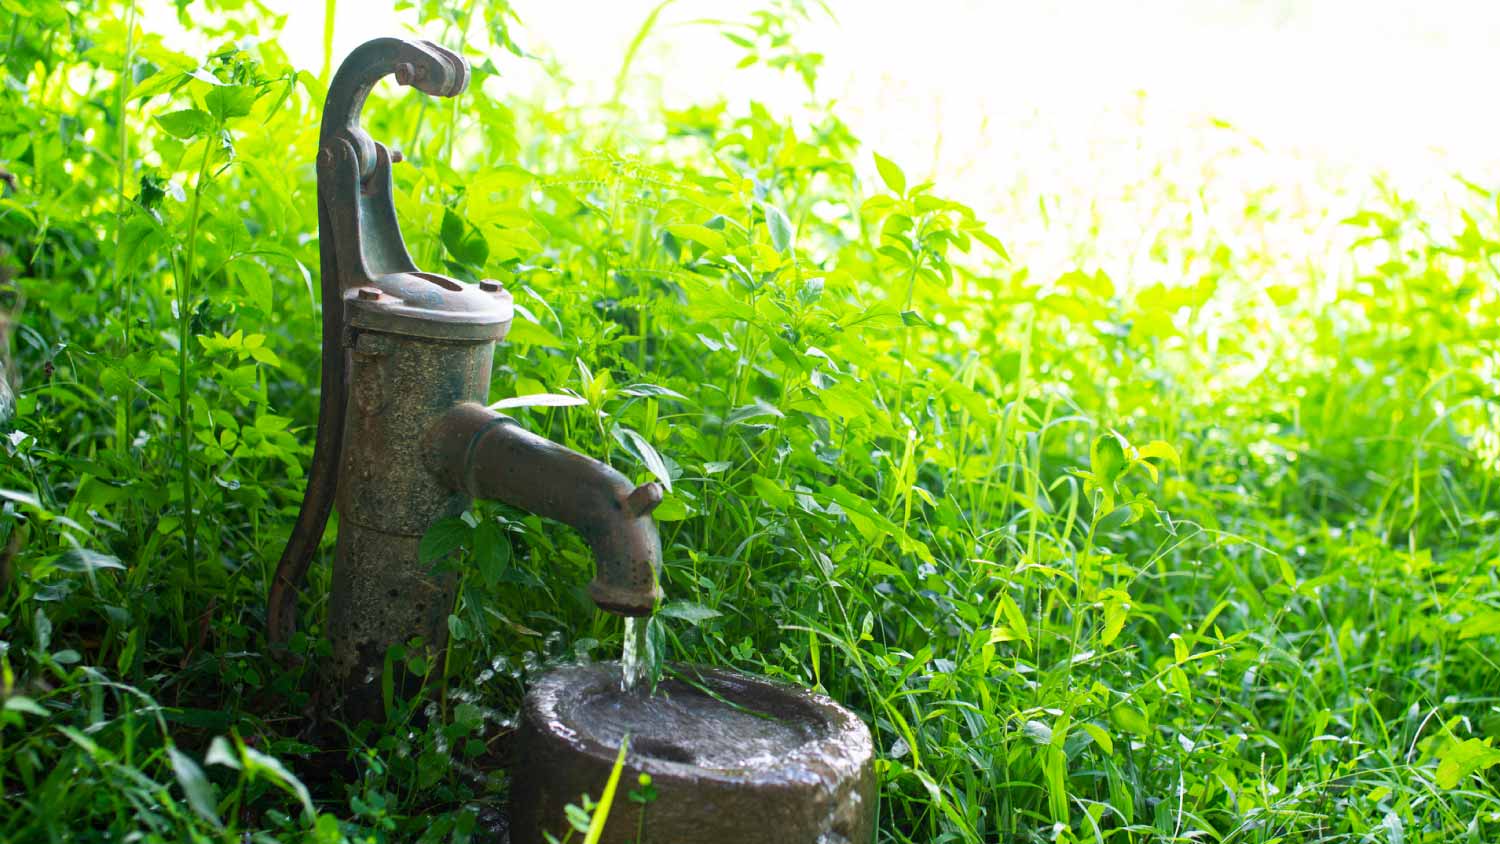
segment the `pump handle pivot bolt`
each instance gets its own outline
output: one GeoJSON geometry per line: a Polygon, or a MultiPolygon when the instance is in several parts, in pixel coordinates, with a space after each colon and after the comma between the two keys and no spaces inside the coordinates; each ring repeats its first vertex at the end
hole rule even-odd
{"type": "Polygon", "coordinates": [[[397,82],[402,85],[411,85],[423,81],[426,76],[426,67],[422,65],[414,65],[409,62],[401,62],[395,65],[394,74],[397,82]]]}

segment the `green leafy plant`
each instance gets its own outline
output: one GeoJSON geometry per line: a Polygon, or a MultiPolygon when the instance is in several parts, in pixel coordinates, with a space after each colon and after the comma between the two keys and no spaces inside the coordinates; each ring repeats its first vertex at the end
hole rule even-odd
{"type": "MultiPolygon", "coordinates": [[[[1500,221],[1495,185],[1461,182],[1454,208],[1421,204],[1384,183],[1285,185],[1237,178],[1269,171],[1266,147],[1210,126],[1153,161],[1132,148],[1125,191],[1149,226],[1125,246],[1102,235],[1108,207],[1091,196],[1037,196],[1022,187],[971,208],[904,161],[865,149],[820,88],[821,57],[797,37],[819,4],[775,3],[732,20],[696,21],[688,3],[660,3],[628,46],[609,102],[580,102],[507,4],[419,1],[404,12],[423,35],[467,49],[474,93],[450,105],[381,85],[363,111],[366,128],[407,155],[395,174],[397,209],[417,263],[466,279],[500,278],[516,297],[516,321],[495,365],[494,405],[536,431],[663,486],[664,602],[648,641],[667,660],[733,666],[821,689],[862,715],[876,739],[880,842],[1493,841],[1500,832],[1499,703],[1500,372],[1495,369],[1500,221]],[[715,101],[674,109],[640,96],[635,58],[670,30],[731,45],[725,61],[790,74],[801,102],[715,101]],[[550,71],[534,91],[485,84],[524,60],[550,71]],[[1038,217],[1048,222],[1044,245],[1023,235],[1038,217]]],[[[476,841],[509,793],[502,767],[527,681],[557,662],[617,657],[621,624],[589,603],[590,552],[570,531],[488,503],[436,526],[421,542],[424,563],[460,573],[446,652],[393,648],[388,663],[424,680],[419,695],[386,694],[387,720],[309,733],[329,576],[327,549],[311,574],[291,668],[270,658],[263,636],[266,585],[296,513],[318,410],[313,139],[332,55],[287,57],[275,37],[281,22],[257,4],[209,0],[177,4],[202,53],[172,51],[135,2],[34,2],[3,5],[0,167],[14,176],[0,201],[15,413],[0,431],[0,827],[14,840],[476,841]]],[[[607,811],[603,797],[563,818],[581,839],[607,811]]],[[[655,811],[654,787],[640,780],[623,800],[655,811]]]]}

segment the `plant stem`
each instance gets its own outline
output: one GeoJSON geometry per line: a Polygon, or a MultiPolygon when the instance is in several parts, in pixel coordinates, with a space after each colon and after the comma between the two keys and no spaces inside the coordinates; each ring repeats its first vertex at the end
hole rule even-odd
{"type": "MultiPolygon", "coordinates": [[[[903,303],[903,311],[910,311],[912,304],[917,276],[920,269],[924,250],[921,244],[925,234],[926,218],[918,228],[914,238],[917,248],[914,253],[911,269],[906,282],[906,291],[903,303]]],[[[897,374],[895,400],[892,406],[893,415],[899,415],[901,406],[910,336],[910,326],[903,322],[900,361],[897,374]]]]}
{"type": "Polygon", "coordinates": [[[196,523],[193,504],[192,470],[190,456],[192,429],[188,388],[189,384],[190,357],[189,350],[191,323],[190,297],[192,276],[194,272],[197,233],[202,195],[213,144],[213,135],[207,135],[203,140],[204,146],[191,203],[185,259],[178,275],[179,395],[180,458],[184,519],[185,542],[190,578],[195,585],[198,581],[198,564],[195,545],[196,523]]]}
{"type": "Polygon", "coordinates": [[[323,60],[319,78],[326,84],[330,78],[331,68],[332,49],[335,27],[337,0],[325,0],[324,11],[323,48],[323,60]]]}
{"type": "MultiPolygon", "coordinates": [[[[116,113],[119,141],[117,165],[115,223],[115,249],[111,285],[112,289],[119,289],[122,269],[123,233],[125,205],[126,175],[128,167],[129,145],[128,129],[126,124],[127,94],[132,81],[133,39],[136,5],[133,0],[128,4],[125,18],[126,34],[125,52],[118,82],[116,113]]],[[[129,289],[125,291],[122,311],[123,331],[123,357],[129,355],[132,349],[132,315],[134,300],[134,273],[128,276],[129,289]]],[[[128,396],[122,399],[124,415],[123,436],[126,441],[115,445],[122,455],[128,453],[130,439],[133,435],[133,404],[128,396]]]]}

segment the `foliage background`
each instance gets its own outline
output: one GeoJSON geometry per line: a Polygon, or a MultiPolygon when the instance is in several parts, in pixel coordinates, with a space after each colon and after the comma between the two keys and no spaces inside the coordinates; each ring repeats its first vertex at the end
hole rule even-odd
{"type": "MultiPolygon", "coordinates": [[[[883,158],[861,143],[818,82],[823,60],[798,34],[827,24],[824,9],[792,0],[685,27],[648,19],[603,93],[577,91],[505,4],[419,2],[402,14],[432,38],[468,49],[476,80],[460,103],[436,103],[389,86],[364,112],[372,134],[404,149],[397,204],[418,264],[466,278],[499,277],[516,294],[521,316],[497,361],[494,397],[571,392],[584,407],[517,411],[531,428],[673,489],[662,511],[667,600],[651,631],[664,656],[730,665],[819,687],[865,716],[880,748],[881,841],[1490,841],[1500,834],[1500,597],[1495,566],[1500,427],[1495,174],[1475,171],[1415,198],[1395,180],[1297,167],[1291,153],[1220,124],[1136,145],[1129,167],[1106,155],[1075,158],[1104,176],[1038,197],[1023,181],[973,212],[907,154],[883,158]],[[778,79],[772,98],[674,103],[638,94],[652,38],[709,40],[723,62],[778,79]],[[501,78],[515,66],[542,70],[529,89],[501,78]]],[[[323,63],[282,50],[276,15],[249,2],[182,2],[174,23],[125,3],[7,2],[0,165],[16,176],[0,207],[17,391],[1,469],[0,826],[14,840],[459,840],[482,836],[507,792],[497,770],[526,678],[558,660],[615,656],[619,623],[587,605],[587,549],[569,532],[502,508],[477,508],[462,539],[466,572],[447,653],[398,655],[430,677],[430,697],[392,703],[392,724],[348,728],[347,747],[317,749],[304,731],[310,683],[267,658],[262,634],[265,585],[295,513],[317,405],[316,235],[312,166],[323,63]],[[186,29],[209,47],[185,54],[156,35],[186,29]]],[[[316,656],[327,569],[315,568],[298,649],[316,656]]]]}

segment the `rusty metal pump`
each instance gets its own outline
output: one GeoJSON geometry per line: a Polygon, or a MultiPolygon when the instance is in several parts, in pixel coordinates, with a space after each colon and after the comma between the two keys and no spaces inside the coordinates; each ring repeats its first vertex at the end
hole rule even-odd
{"type": "Polygon", "coordinates": [[[512,297],[495,281],[470,284],[416,268],[404,244],[392,204],[391,164],[401,159],[359,127],[359,112],[373,85],[387,74],[432,96],[453,97],[465,90],[470,72],[461,56],[428,41],[383,38],[364,43],[345,60],[330,84],[322,119],[317,171],[323,324],[320,417],[304,501],[270,588],[267,635],[273,647],[283,647],[294,628],[298,593],[336,500],[340,515],[327,627],[334,654],[325,676],[346,719],[381,716],[381,677],[388,647],[419,637],[433,650],[444,646],[457,577],[433,572],[417,555],[422,536],[436,520],[461,515],[473,497],[495,499],[571,525],[582,533],[596,557],[597,573],[588,590],[598,607],[620,615],[647,615],[659,596],[660,541],[651,513],[662,497],[654,482],[637,486],[605,464],[525,431],[512,420],[486,408],[495,343],[503,338],[513,317],[512,297]]]}

